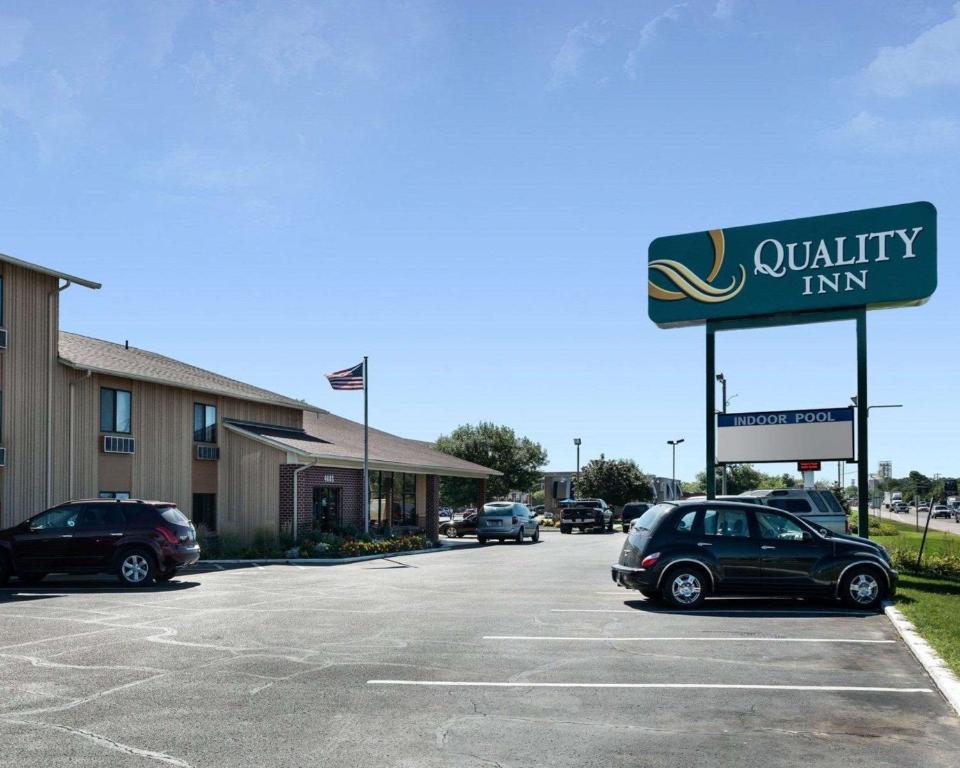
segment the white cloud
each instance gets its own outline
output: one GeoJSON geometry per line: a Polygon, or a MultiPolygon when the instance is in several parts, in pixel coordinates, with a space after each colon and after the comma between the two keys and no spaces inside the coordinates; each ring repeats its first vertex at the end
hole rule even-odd
{"type": "Polygon", "coordinates": [[[183,21],[191,10],[187,0],[166,0],[161,3],[147,4],[144,10],[144,19],[146,23],[146,30],[142,44],[143,52],[151,66],[158,67],[164,64],[172,51],[175,43],[176,35],[183,21]]]}
{"type": "Polygon", "coordinates": [[[638,73],[640,56],[645,49],[650,46],[660,33],[663,26],[680,21],[683,12],[688,8],[688,2],[681,2],[673,5],[644,24],[641,30],[638,41],[627,57],[624,67],[628,75],[635,79],[638,73]]]}
{"type": "Polygon", "coordinates": [[[22,54],[27,34],[30,28],[30,24],[26,19],[0,16],[0,67],[6,67],[18,61],[22,54]]]}
{"type": "Polygon", "coordinates": [[[923,32],[911,42],[902,46],[882,48],[874,59],[861,74],[862,79],[869,89],[881,96],[890,97],[903,97],[920,88],[939,86],[960,86],[960,2],[953,7],[953,16],[923,32]]]}
{"type": "Polygon", "coordinates": [[[829,133],[828,138],[831,142],[845,148],[853,148],[870,154],[887,155],[915,155],[960,150],[960,121],[948,118],[916,118],[896,120],[881,117],[866,111],[862,111],[842,126],[829,133]]]}
{"type": "Polygon", "coordinates": [[[257,161],[243,161],[224,151],[202,150],[193,147],[181,146],[159,159],[145,164],[140,168],[141,176],[153,181],[203,192],[235,191],[254,187],[263,179],[269,165],[265,159],[257,161]]]}
{"type": "Polygon", "coordinates": [[[720,19],[730,19],[736,12],[738,4],[738,0],[717,0],[713,14],[714,17],[720,19]]]}
{"type": "Polygon", "coordinates": [[[548,87],[552,89],[558,88],[566,81],[577,78],[580,74],[582,63],[585,57],[592,49],[602,46],[608,40],[608,35],[602,24],[586,21],[570,30],[567,34],[563,44],[551,63],[552,74],[548,87]]]}

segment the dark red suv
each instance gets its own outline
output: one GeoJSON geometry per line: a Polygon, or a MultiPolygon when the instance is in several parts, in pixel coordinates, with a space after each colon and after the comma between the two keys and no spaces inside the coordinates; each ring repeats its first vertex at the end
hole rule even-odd
{"type": "Polygon", "coordinates": [[[199,559],[200,551],[194,527],[186,516],[173,503],[136,500],[93,499],[67,502],[47,510],[13,527],[0,531],[0,586],[12,575],[25,583],[37,583],[49,573],[115,573],[123,585],[140,586],[173,578],[178,568],[195,563],[199,559]]]}

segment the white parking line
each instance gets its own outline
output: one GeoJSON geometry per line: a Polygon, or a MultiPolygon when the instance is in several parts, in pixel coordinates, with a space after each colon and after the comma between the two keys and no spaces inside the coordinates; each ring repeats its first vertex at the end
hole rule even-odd
{"type": "Polygon", "coordinates": [[[442,681],[401,680],[367,680],[368,685],[447,687],[539,688],[580,688],[603,689],[710,689],[733,690],[782,691],[855,692],[884,693],[933,693],[931,688],[903,688],[829,685],[824,686],[810,685],[717,684],[707,683],[563,683],[515,682],[442,681]]]}
{"type": "Polygon", "coordinates": [[[684,642],[697,641],[720,642],[780,642],[813,643],[870,644],[895,644],[896,640],[884,639],[806,638],[763,637],[751,636],[742,637],[718,636],[674,637],[664,636],[614,637],[556,636],[484,636],[483,640],[545,641],[619,642],[646,642],[667,641],[684,642]]]}
{"type": "MultiPolygon", "coordinates": [[[[795,615],[799,618],[816,616],[861,617],[877,616],[875,613],[846,611],[842,610],[810,610],[801,608],[793,609],[728,609],[719,607],[694,610],[681,609],[676,611],[658,609],[651,612],[657,615],[687,615],[710,614],[750,614],[767,615],[776,614],[786,616],[795,615]]],[[[647,611],[636,609],[549,609],[553,612],[574,613],[600,613],[631,614],[639,616],[650,615],[647,611]]]]}

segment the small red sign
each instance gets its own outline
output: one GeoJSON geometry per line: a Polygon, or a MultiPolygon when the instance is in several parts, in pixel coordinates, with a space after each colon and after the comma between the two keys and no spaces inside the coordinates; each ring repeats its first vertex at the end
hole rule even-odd
{"type": "Polygon", "coordinates": [[[807,460],[809,461],[798,461],[798,471],[802,472],[807,471],[821,471],[821,461],[807,460]]]}

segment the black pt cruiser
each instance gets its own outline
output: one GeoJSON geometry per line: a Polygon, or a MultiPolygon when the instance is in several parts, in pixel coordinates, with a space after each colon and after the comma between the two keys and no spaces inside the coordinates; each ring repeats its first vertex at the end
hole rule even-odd
{"type": "Polygon", "coordinates": [[[678,608],[698,608],[708,595],[745,595],[808,596],[838,598],[853,608],[875,609],[896,591],[897,574],[884,547],[859,537],[838,534],[811,525],[797,517],[778,509],[720,501],[696,501],[658,504],[633,521],[617,565],[612,565],[612,578],[618,585],[639,590],[645,597],[664,600],[678,608]]]}

